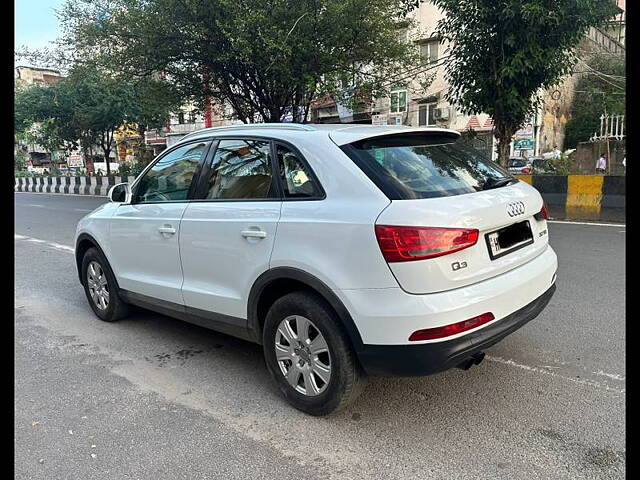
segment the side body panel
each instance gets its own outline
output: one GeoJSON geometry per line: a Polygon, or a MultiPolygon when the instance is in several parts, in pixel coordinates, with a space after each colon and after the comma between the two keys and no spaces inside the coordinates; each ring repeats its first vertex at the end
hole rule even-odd
{"type": "Polygon", "coordinates": [[[121,203],[111,219],[109,242],[111,255],[110,261],[117,278],[120,288],[144,295],[183,305],[183,300],[181,292],[182,280],[178,241],[180,229],[180,221],[188,203],[182,203],[126,204],[121,203]],[[162,233],[159,229],[167,229],[175,233],[162,233]]]}
{"type": "Polygon", "coordinates": [[[269,261],[276,237],[277,224],[282,201],[193,201],[188,207],[182,219],[180,238],[180,252],[184,277],[182,292],[186,306],[246,319],[248,295],[251,287],[260,274],[269,269],[269,261]],[[254,231],[259,236],[252,236],[254,231]]]}
{"type": "Polygon", "coordinates": [[[277,237],[271,260],[271,267],[294,267],[313,275],[332,289],[349,288],[393,288],[398,286],[381,254],[375,235],[374,226],[376,218],[390,202],[386,197],[326,135],[297,139],[296,146],[304,156],[326,192],[326,198],[322,200],[292,200],[283,202],[277,237]]]}

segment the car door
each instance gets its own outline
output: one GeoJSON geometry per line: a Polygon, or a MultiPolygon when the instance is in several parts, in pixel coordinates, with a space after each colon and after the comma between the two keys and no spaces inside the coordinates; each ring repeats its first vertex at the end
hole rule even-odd
{"type": "Polygon", "coordinates": [[[180,247],[184,280],[182,292],[187,310],[205,317],[211,317],[201,311],[216,314],[215,319],[236,327],[244,327],[246,323],[248,293],[255,279],[269,267],[270,256],[273,248],[282,203],[278,183],[273,173],[276,169],[270,140],[255,138],[220,138],[214,153],[203,169],[197,197],[188,205],[183,217],[180,234],[180,247]]]}
{"type": "Polygon", "coordinates": [[[131,202],[121,204],[111,219],[109,236],[114,268],[120,288],[131,292],[183,306],[181,288],[183,279],[180,261],[179,242],[180,221],[195,188],[194,180],[199,174],[211,142],[201,140],[178,146],[158,158],[155,162],[133,186],[131,202]]]}

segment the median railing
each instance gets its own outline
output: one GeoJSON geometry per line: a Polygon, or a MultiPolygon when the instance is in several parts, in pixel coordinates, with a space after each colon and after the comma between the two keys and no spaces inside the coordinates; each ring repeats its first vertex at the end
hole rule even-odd
{"type": "Polygon", "coordinates": [[[111,186],[119,183],[126,182],[132,183],[136,177],[132,176],[49,176],[47,177],[15,177],[15,192],[21,192],[67,194],[88,195],[106,196],[111,186]]]}

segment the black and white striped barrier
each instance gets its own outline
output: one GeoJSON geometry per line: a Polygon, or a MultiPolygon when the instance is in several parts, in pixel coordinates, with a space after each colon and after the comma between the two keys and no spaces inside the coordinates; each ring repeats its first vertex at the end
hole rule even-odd
{"type": "Polygon", "coordinates": [[[112,176],[108,177],[92,176],[93,177],[83,176],[78,177],[71,176],[67,177],[15,177],[15,192],[21,192],[69,194],[106,196],[111,186],[120,183],[126,182],[131,183],[135,180],[136,176],[112,176]]]}

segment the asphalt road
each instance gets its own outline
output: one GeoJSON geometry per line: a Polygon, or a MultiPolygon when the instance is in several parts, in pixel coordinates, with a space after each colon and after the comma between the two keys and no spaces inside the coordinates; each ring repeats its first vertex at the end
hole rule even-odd
{"type": "Polygon", "coordinates": [[[325,418],[313,418],[288,407],[267,374],[259,346],[160,315],[145,311],[112,325],[100,321],[92,314],[77,278],[72,251],[76,221],[106,199],[93,197],[16,193],[15,198],[15,474],[18,479],[187,479],[221,478],[344,479],[483,478],[526,479],[624,478],[625,471],[625,228],[621,227],[550,223],[550,240],[559,257],[558,290],[548,307],[538,318],[487,351],[487,360],[468,371],[453,370],[425,378],[374,378],[352,407],[325,418]]]}

